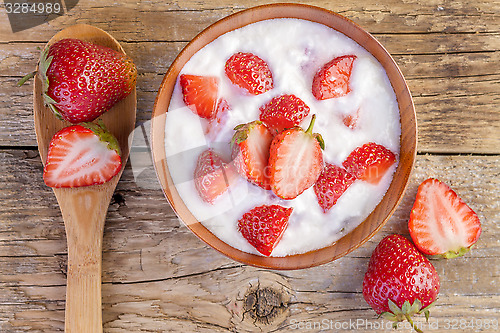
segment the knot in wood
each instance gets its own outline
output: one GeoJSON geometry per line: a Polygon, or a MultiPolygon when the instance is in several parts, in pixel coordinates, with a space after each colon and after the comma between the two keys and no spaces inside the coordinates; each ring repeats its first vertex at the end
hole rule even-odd
{"type": "Polygon", "coordinates": [[[248,314],[258,323],[267,325],[270,324],[287,309],[288,305],[284,300],[283,294],[281,292],[269,287],[261,288],[257,287],[256,289],[252,290],[246,295],[244,305],[245,313],[248,314]]]}

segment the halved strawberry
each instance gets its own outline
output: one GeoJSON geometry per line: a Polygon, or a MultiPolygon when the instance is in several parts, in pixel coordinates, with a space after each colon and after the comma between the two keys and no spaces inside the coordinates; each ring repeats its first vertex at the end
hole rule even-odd
{"type": "Polygon", "coordinates": [[[270,189],[269,181],[267,171],[269,156],[269,150],[273,136],[266,126],[261,121],[254,121],[250,123],[239,125],[235,127],[236,131],[231,141],[232,149],[232,156],[234,164],[239,174],[246,178],[250,182],[259,186],[267,190],[270,189]]]}
{"type": "Polygon", "coordinates": [[[284,232],[288,225],[288,220],[294,208],[287,208],[277,205],[263,205],[253,208],[242,216],[238,222],[238,226],[239,230],[245,239],[261,253],[266,256],[270,255],[282,237],[284,232]]]}
{"type": "Polygon", "coordinates": [[[180,83],[182,90],[184,102],[191,110],[202,118],[211,119],[215,118],[218,104],[219,103],[218,92],[219,78],[210,76],[200,76],[196,75],[182,74],[180,77],[180,83]]]}
{"type": "Polygon", "coordinates": [[[285,94],[283,95],[277,96],[272,99],[266,104],[260,107],[260,120],[267,125],[268,128],[276,134],[284,130],[284,129],[293,127],[299,124],[310,112],[310,108],[299,98],[292,94],[285,94]]]}
{"type": "Polygon", "coordinates": [[[107,131],[103,124],[85,123],[64,128],[55,134],[52,138],[49,144],[47,159],[44,169],[43,176],[46,185],[57,188],[68,187],[78,187],[102,184],[108,181],[116,175],[120,171],[122,164],[120,154],[120,149],[118,141],[111,133],[107,131]]]}
{"type": "Polygon", "coordinates": [[[194,173],[194,184],[201,198],[206,202],[213,204],[218,197],[228,190],[229,186],[232,184],[236,177],[236,172],[232,170],[232,165],[224,163],[221,157],[211,149],[207,149],[199,155],[194,173]]]}
{"type": "Polygon", "coordinates": [[[232,83],[242,88],[247,90],[250,94],[257,95],[264,93],[273,88],[273,80],[272,73],[267,63],[259,57],[251,53],[246,53],[238,52],[233,55],[226,61],[225,70],[226,75],[232,83]]]}
{"type": "Polygon", "coordinates": [[[310,125],[306,131],[299,127],[295,127],[286,130],[275,136],[271,144],[269,161],[270,181],[272,191],[279,197],[283,199],[293,199],[299,195],[316,182],[323,168],[323,161],[322,150],[325,146],[321,135],[312,132],[316,116],[313,115],[310,125]]]}
{"type": "Polygon", "coordinates": [[[347,189],[356,179],[356,178],[344,169],[334,164],[326,163],[324,168],[314,186],[314,190],[319,204],[325,213],[338,202],[337,201],[347,189]]]}
{"type": "Polygon", "coordinates": [[[345,169],[357,178],[368,182],[372,184],[378,184],[378,183],[390,167],[395,163],[396,157],[390,150],[381,145],[371,142],[353,150],[342,164],[345,169]]]}
{"type": "Polygon", "coordinates": [[[345,55],[334,59],[325,64],[314,76],[312,86],[312,92],[316,99],[321,100],[345,96],[350,92],[349,83],[354,60],[358,57],[354,55],[345,55]]]}
{"type": "Polygon", "coordinates": [[[479,218],[475,212],[446,184],[436,179],[431,178],[424,181],[418,188],[416,199],[410,214],[409,226],[410,234],[415,244],[419,250],[426,254],[433,255],[441,255],[446,258],[451,258],[463,255],[469,251],[472,245],[476,243],[482,231],[479,218]]]}

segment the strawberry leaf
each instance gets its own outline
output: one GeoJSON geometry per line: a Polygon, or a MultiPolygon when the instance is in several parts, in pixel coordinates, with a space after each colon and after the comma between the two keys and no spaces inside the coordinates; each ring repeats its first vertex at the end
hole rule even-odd
{"type": "Polygon", "coordinates": [[[388,301],[388,305],[390,310],[394,315],[398,316],[403,314],[403,312],[393,301],[389,299],[388,301]]]}

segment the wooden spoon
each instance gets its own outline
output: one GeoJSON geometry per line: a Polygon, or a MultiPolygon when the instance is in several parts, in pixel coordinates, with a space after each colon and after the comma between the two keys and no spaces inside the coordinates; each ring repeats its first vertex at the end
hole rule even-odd
{"type": "MultiPolygon", "coordinates": [[[[68,249],[67,286],[66,291],[65,332],[102,332],[101,283],[102,242],[105,218],[112,195],[118,182],[129,155],[131,135],[135,125],[136,113],[136,93],[135,88],[132,93],[118,103],[101,117],[110,132],[116,136],[121,146],[123,168],[119,174],[105,184],[76,188],[53,188],[61,210],[65,225],[68,249]]],[[[36,74],[34,86],[34,120],[39,153],[45,166],[50,139],[55,133],[66,126],[71,126],[69,122],[59,120],[43,103],[41,78],[36,74]]],[[[97,28],[87,25],[76,25],[65,29],[56,34],[46,45],[50,45],[63,38],[74,38],[105,46],[124,53],[120,45],[112,36],[97,28]]]]}

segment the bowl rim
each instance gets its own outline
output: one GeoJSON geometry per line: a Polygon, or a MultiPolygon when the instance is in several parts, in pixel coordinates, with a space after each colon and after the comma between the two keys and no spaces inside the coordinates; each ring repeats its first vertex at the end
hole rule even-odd
{"type": "Polygon", "coordinates": [[[361,246],[371,238],[383,227],[393,214],[401,201],[408,186],[410,177],[416,160],[418,135],[415,108],[410,91],[401,71],[388,51],[373,36],[360,26],[347,18],[330,10],[311,5],[290,3],[275,3],[251,7],[225,17],[210,25],[192,39],[180,52],[170,66],[163,79],[158,91],[154,104],[151,122],[150,142],[154,168],[164,194],[176,215],[197,237],[222,254],[238,262],[262,268],[281,270],[303,269],[320,265],[330,262],[348,254],[361,246]],[[297,18],[322,24],[342,33],[356,42],[371,54],[380,62],[387,74],[398,101],[401,129],[399,162],[394,175],[402,173],[401,183],[397,188],[397,193],[381,221],[374,226],[367,226],[372,230],[365,231],[367,221],[376,218],[372,216],[386,198],[393,195],[389,192],[395,183],[396,177],[394,176],[387,192],[368,217],[355,228],[330,245],[319,249],[283,257],[268,257],[241,251],[222,241],[192,215],[176,191],[169,174],[164,147],[166,114],[177,76],[185,63],[191,58],[187,56],[192,50],[192,55],[223,34],[249,24],[275,18],[297,18]],[[409,142],[409,151],[403,155],[407,167],[402,171],[402,157],[401,150],[404,136],[409,142]],[[403,133],[403,112],[400,98],[405,101],[405,114],[410,124],[407,132],[403,133]],[[224,28],[222,33],[210,35],[212,31],[223,27],[228,22],[237,22],[237,27],[224,28]],[[379,49],[382,60],[360,42],[360,40],[370,44],[370,49],[379,49]],[[346,240],[355,233],[363,236],[357,243],[346,240]],[[341,241],[347,244],[345,249],[336,252],[335,248],[341,241]],[[166,107],[160,107],[161,96],[167,93],[166,107]],[[356,39],[339,29],[358,33],[356,39]],[[172,78],[174,83],[168,91],[167,84],[172,78]],[[198,40],[209,37],[207,41],[198,45],[198,40]],[[394,83],[397,79],[400,89],[396,91],[394,83]]]}

